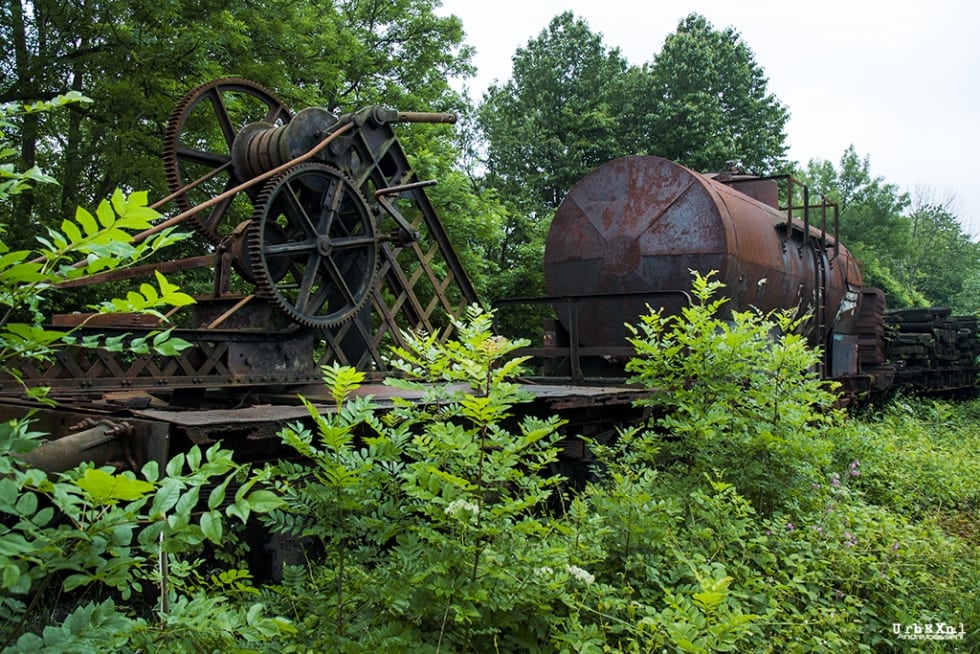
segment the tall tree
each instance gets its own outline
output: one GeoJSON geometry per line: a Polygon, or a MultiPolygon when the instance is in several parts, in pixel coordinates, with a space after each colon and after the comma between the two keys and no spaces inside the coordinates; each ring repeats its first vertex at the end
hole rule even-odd
{"type": "Polygon", "coordinates": [[[869,156],[860,157],[852,144],[843,154],[837,166],[827,160],[811,160],[800,176],[810,186],[811,194],[818,193],[837,203],[839,210],[839,238],[863,264],[866,285],[880,287],[885,291],[890,306],[899,307],[921,305],[927,301],[919,294],[913,293],[899,280],[897,260],[901,253],[907,250],[910,236],[908,220],[903,215],[909,203],[909,196],[893,184],[886,182],[882,176],[872,176],[869,156]]]}
{"type": "Polygon", "coordinates": [[[551,214],[574,183],[591,169],[623,153],[620,142],[623,77],[628,67],[618,49],[607,49],[600,34],[593,33],[585,21],[566,11],[552,19],[547,28],[514,54],[511,80],[488,89],[478,114],[487,143],[486,184],[498,193],[509,209],[504,242],[499,251],[499,267],[505,274],[497,288],[500,295],[527,295],[543,291],[540,254],[551,214]]]}
{"type": "Polygon", "coordinates": [[[838,167],[825,160],[812,160],[801,175],[814,190],[837,202],[840,209],[840,238],[864,264],[866,283],[884,289],[892,307],[946,305],[961,311],[974,312],[978,309],[975,279],[980,271],[980,247],[963,229],[956,216],[954,198],[935,199],[930,191],[918,190],[914,198],[880,177],[871,175],[869,156],[859,157],[851,145],[841,157],[838,167]]]}
{"type": "Polygon", "coordinates": [[[22,205],[9,222],[14,223],[12,235],[28,234],[30,220],[56,221],[77,204],[86,204],[117,186],[164,191],[159,148],[169,112],[184,93],[198,84],[223,76],[244,76],[275,90],[289,105],[298,108],[315,104],[337,111],[353,110],[374,102],[412,110],[447,110],[460,104],[446,79],[469,71],[470,49],[462,44],[463,34],[460,19],[434,15],[438,0],[341,0],[326,4],[309,0],[271,0],[261,3],[223,0],[0,0],[0,102],[45,99],[67,90],[78,90],[96,102],[56,116],[25,119],[21,126],[21,166],[39,165],[63,181],[61,187],[23,196],[22,205]]]}
{"type": "Polygon", "coordinates": [[[913,197],[871,172],[869,156],[859,157],[852,144],[843,154],[837,166],[825,160],[811,160],[806,169],[798,174],[816,191],[838,203],[840,214],[840,239],[864,263],[865,284],[882,288],[886,293],[889,305],[895,307],[942,305],[963,313],[976,313],[980,308],[980,245],[964,230],[956,215],[955,197],[936,198],[930,190],[918,189],[913,197]]]}
{"type": "Polygon", "coordinates": [[[897,276],[911,293],[921,293],[932,304],[950,306],[958,310],[976,312],[980,307],[975,303],[971,306],[959,306],[969,298],[964,293],[966,281],[980,271],[980,245],[972,240],[964,231],[955,214],[955,197],[936,198],[932,191],[925,189],[916,189],[907,217],[910,229],[908,247],[897,256],[897,276]]]}
{"type": "Polygon", "coordinates": [[[902,217],[910,202],[908,194],[903,192],[894,184],[888,183],[882,176],[873,176],[871,172],[870,155],[860,157],[852,144],[842,155],[837,168],[830,162],[823,160],[811,160],[805,174],[806,180],[810,183],[811,189],[826,196],[838,204],[840,213],[840,236],[846,243],[882,253],[897,252],[904,248],[909,237],[907,221],[902,217]]]}
{"type": "Polygon", "coordinates": [[[621,80],[628,66],[617,49],[608,50],[599,34],[592,32],[586,22],[568,11],[553,18],[548,27],[513,55],[512,79],[500,85],[491,86],[484,98],[479,117],[488,143],[488,182],[527,214],[546,215],[557,206],[573,183],[594,167],[622,153],[618,143],[621,80]]]}
{"type": "Polygon", "coordinates": [[[652,92],[648,100],[646,132],[652,152],[680,162],[696,170],[721,170],[734,166],[760,172],[774,172],[782,167],[787,147],[785,129],[789,116],[788,110],[768,89],[768,82],[763,70],[755,61],[754,54],[733,27],[718,31],[702,16],[691,14],[680,22],[676,32],[668,37],[650,69],[652,92]]]}

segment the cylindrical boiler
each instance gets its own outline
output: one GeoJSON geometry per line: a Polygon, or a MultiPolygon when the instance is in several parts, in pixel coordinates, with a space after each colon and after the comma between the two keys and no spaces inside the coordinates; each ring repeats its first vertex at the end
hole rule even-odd
{"type": "Polygon", "coordinates": [[[647,303],[657,309],[663,297],[668,311],[677,309],[674,296],[691,288],[691,269],[704,274],[715,270],[729,300],[727,311],[755,308],[765,312],[779,308],[797,309],[820,318],[810,322],[810,339],[815,344],[823,344],[830,330],[850,332],[856,317],[862,279],[859,267],[844,246],[835,246],[834,239],[811,227],[805,239],[802,221],[787,222],[786,213],[664,158],[636,155],[607,162],[579,180],[558,208],[546,241],[544,268],[547,290],[550,296],[605,296],[579,302],[577,326],[580,344],[594,346],[622,344],[625,335],[624,322],[636,323],[647,303]]]}

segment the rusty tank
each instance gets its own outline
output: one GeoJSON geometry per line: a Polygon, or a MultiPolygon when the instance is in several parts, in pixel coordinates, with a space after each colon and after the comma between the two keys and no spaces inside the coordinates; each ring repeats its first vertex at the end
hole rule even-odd
{"type": "Polygon", "coordinates": [[[583,347],[615,346],[625,344],[625,323],[636,323],[648,305],[675,313],[685,304],[693,270],[705,274],[713,270],[724,285],[728,311],[791,309],[808,318],[802,328],[812,343],[839,350],[827,363],[841,375],[854,366],[857,354],[855,333],[864,281],[858,263],[828,229],[826,212],[809,210],[809,201],[780,210],[778,180],[741,175],[705,175],[656,156],[631,156],[610,161],[587,174],[572,188],[556,212],[546,241],[544,271],[549,297],[576,297],[575,309],[556,309],[556,315],[570,338],[583,347]]]}

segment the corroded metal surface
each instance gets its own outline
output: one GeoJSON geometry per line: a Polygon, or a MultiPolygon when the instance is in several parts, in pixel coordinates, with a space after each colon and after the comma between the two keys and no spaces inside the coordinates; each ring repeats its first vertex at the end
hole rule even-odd
{"type": "MultiPolygon", "coordinates": [[[[797,308],[801,315],[814,314],[811,330],[814,343],[822,343],[832,324],[853,319],[856,306],[845,303],[848,289],[860,289],[862,281],[859,269],[845,249],[834,244],[836,257],[828,256],[826,234],[819,238],[813,228],[806,228],[777,209],[668,160],[655,157],[623,157],[599,167],[574,186],[557,211],[546,242],[545,271],[548,293],[554,297],[626,293],[681,293],[690,288],[692,269],[704,274],[714,270],[726,289],[729,310],[797,308]]],[[[623,322],[635,322],[647,303],[624,298],[621,302],[598,301],[582,306],[577,328],[582,345],[615,345],[624,342],[623,322]]]]}
{"type": "MultiPolygon", "coordinates": [[[[287,124],[293,116],[286,105],[270,91],[250,80],[235,78],[223,78],[200,85],[186,94],[173,109],[164,138],[163,161],[169,188],[179,194],[173,199],[181,211],[188,211],[224,190],[237,186],[253,175],[231,166],[234,142],[244,126],[259,123],[272,127],[287,124]],[[179,192],[189,184],[206,175],[213,175],[202,185],[186,192],[179,192]]],[[[212,208],[207,215],[193,214],[190,222],[203,237],[216,244],[221,239],[221,225],[234,226],[248,215],[236,212],[231,199],[212,208]]],[[[256,196],[258,188],[244,193],[247,200],[256,196]]]]}

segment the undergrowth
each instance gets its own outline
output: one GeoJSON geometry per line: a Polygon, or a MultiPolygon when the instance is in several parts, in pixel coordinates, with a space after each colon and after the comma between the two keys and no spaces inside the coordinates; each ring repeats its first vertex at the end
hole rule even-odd
{"type": "Polygon", "coordinates": [[[8,469],[0,509],[5,514],[0,553],[7,616],[29,608],[35,579],[103,589],[62,619],[3,628],[9,651],[94,651],[96,641],[121,651],[391,652],[834,652],[977,651],[980,647],[980,548],[976,540],[979,402],[952,404],[903,399],[869,417],[849,417],[833,411],[831,391],[810,373],[813,357],[787,316],[744,314],[722,321],[711,278],[695,277],[692,305],[681,319],[650,315],[633,332],[641,357],[630,367],[636,381],[663,389],[650,423],[625,430],[611,446],[593,446],[603,465],[592,484],[571,496],[553,471],[566,427],[558,419],[521,418],[527,392],[510,381],[523,363],[512,356],[518,344],[493,335],[488,314],[472,307],[449,345],[428,334],[408,334],[392,363],[407,376],[392,383],[418,393],[421,400],[385,409],[361,391],[361,374],[336,366],[323,371],[337,403],[329,410],[308,405],[310,418],[286,428],[281,437],[303,457],[248,473],[216,450],[167,467],[180,487],[152,469],[140,477],[80,468],[48,486],[35,472],[8,469]],[[258,512],[267,528],[300,546],[276,583],[259,585],[228,559],[201,575],[196,547],[208,541],[235,552],[230,524],[258,512]],[[248,480],[230,509],[195,490],[202,468],[248,480]],[[158,590],[163,552],[176,576],[150,612],[126,603],[126,584],[158,590]],[[88,517],[61,524],[41,508],[44,495],[88,517]],[[41,554],[55,536],[86,544],[55,560],[41,554]],[[190,509],[203,500],[209,507],[203,515],[190,509]]]}

